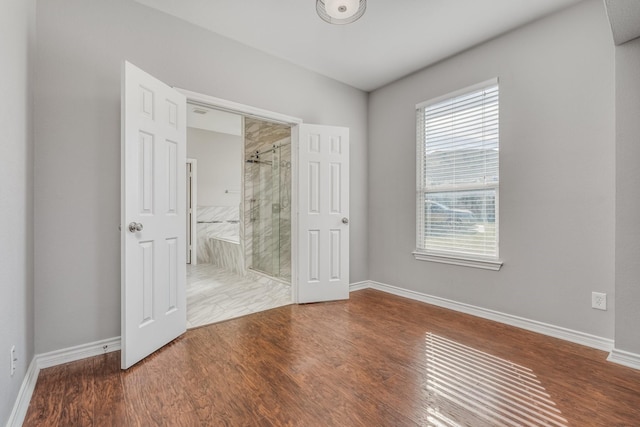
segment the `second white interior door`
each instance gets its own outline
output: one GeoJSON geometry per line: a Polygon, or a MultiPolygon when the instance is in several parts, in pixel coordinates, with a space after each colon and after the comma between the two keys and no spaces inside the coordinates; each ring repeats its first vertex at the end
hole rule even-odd
{"type": "Polygon", "coordinates": [[[345,299],[349,298],[349,128],[302,124],[298,128],[298,213],[298,303],[304,303],[345,299]]]}

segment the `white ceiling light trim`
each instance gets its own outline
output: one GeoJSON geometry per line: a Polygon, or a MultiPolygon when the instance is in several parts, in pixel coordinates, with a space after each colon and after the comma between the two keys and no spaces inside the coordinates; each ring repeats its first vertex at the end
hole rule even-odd
{"type": "Polygon", "coordinates": [[[362,17],[366,9],[366,0],[316,0],[316,9],[319,16],[325,21],[332,24],[336,24],[340,25],[352,23],[362,17]]]}

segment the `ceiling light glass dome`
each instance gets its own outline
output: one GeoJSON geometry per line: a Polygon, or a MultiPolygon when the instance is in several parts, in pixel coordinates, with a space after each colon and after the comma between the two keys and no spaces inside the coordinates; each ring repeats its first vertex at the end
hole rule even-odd
{"type": "Polygon", "coordinates": [[[362,17],[366,9],[366,0],[316,0],[316,9],[319,16],[328,23],[340,25],[352,23],[362,17]]]}

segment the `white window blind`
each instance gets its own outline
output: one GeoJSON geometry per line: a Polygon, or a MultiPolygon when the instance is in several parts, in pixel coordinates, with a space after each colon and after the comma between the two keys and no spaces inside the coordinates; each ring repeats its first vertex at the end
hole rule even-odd
{"type": "Polygon", "coordinates": [[[485,259],[498,259],[499,127],[499,89],[496,79],[450,95],[417,105],[417,252],[485,259]]]}

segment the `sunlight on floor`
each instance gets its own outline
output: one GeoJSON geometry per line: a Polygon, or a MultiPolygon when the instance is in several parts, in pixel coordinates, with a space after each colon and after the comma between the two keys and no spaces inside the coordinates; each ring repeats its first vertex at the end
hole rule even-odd
{"type": "Polygon", "coordinates": [[[437,427],[480,426],[548,426],[567,427],[567,423],[536,376],[530,369],[496,357],[431,333],[426,333],[427,381],[426,389],[429,395],[428,416],[429,425],[437,427]]]}

